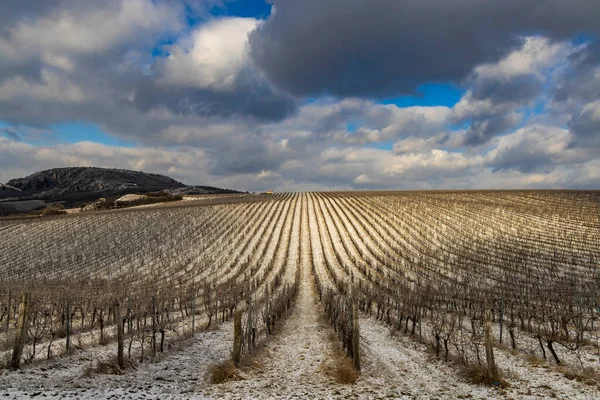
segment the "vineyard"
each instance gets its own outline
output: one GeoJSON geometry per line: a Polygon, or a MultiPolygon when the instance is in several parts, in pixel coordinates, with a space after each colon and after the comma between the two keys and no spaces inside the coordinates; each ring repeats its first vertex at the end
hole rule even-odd
{"type": "Polygon", "coordinates": [[[218,195],[180,203],[43,218],[0,220],[0,393],[17,398],[34,394],[91,396],[164,397],[165,392],[180,397],[254,398],[301,395],[316,397],[467,398],[600,398],[600,191],[449,191],[445,192],[335,192],[262,195],[218,195]],[[237,380],[219,384],[210,383],[207,370],[230,358],[241,368],[237,380]],[[326,372],[341,356],[361,375],[353,385],[342,385],[326,372]],[[260,356],[262,368],[243,367],[245,360],[260,356]]]}

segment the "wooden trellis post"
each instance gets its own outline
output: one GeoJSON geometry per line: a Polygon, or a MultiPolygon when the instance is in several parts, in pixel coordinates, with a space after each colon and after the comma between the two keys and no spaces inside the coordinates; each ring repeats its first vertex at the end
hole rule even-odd
{"type": "Polygon", "coordinates": [[[71,348],[71,302],[70,298],[67,298],[66,303],[65,318],[65,322],[66,344],[66,351],[69,352],[71,348]]]}
{"type": "Polygon", "coordinates": [[[132,314],[132,308],[131,301],[131,297],[128,297],[127,315],[127,319],[128,333],[129,334],[131,335],[133,327],[132,314]]]}
{"type": "Polygon", "coordinates": [[[116,320],[117,330],[117,334],[118,352],[117,357],[119,368],[124,369],[125,365],[124,360],[124,343],[123,320],[121,316],[121,312],[120,305],[119,301],[117,300],[114,306],[114,315],[116,320]]]}
{"type": "Polygon", "coordinates": [[[503,341],[503,335],[504,315],[504,298],[501,299],[500,308],[500,317],[499,315],[500,321],[499,320],[500,327],[500,332],[499,341],[502,345],[503,341]]]}
{"type": "Polygon", "coordinates": [[[419,293],[418,302],[418,323],[419,335],[419,339],[422,339],[422,311],[421,300],[421,296],[419,293]]]}
{"type": "Polygon", "coordinates": [[[6,329],[7,334],[9,332],[10,326],[11,310],[12,290],[9,289],[8,297],[7,310],[6,329]]]}
{"type": "Polygon", "coordinates": [[[28,320],[29,315],[30,293],[22,293],[21,302],[19,308],[19,313],[17,331],[14,344],[10,366],[10,368],[14,370],[19,369],[21,356],[26,340],[28,320]]]}
{"type": "Polygon", "coordinates": [[[232,355],[232,359],[235,365],[239,365],[241,360],[242,348],[242,316],[241,311],[237,310],[234,313],[234,335],[232,355]]]}
{"type": "Polygon", "coordinates": [[[156,296],[152,296],[152,343],[153,357],[157,356],[156,355],[156,334],[157,330],[156,325],[157,325],[156,304],[156,296]]]}
{"type": "Polygon", "coordinates": [[[488,374],[489,378],[495,382],[499,380],[499,376],[495,360],[493,350],[493,344],[491,315],[491,311],[487,308],[485,311],[485,344],[486,358],[488,369],[488,374]]]}
{"type": "Polygon", "coordinates": [[[359,323],[358,310],[357,303],[355,297],[352,300],[352,332],[352,336],[353,358],[354,366],[357,371],[360,371],[361,368],[360,363],[360,332],[359,323]]]}
{"type": "Polygon", "coordinates": [[[196,308],[196,301],[195,292],[193,291],[192,299],[191,303],[192,321],[192,325],[191,330],[192,336],[193,336],[195,332],[195,328],[196,308]]]}

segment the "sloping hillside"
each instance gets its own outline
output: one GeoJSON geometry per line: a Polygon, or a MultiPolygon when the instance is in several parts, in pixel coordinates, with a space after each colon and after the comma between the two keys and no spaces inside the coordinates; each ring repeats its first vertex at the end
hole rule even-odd
{"type": "Polygon", "coordinates": [[[189,193],[207,194],[237,193],[236,191],[204,186],[188,186],[167,176],[128,170],[91,167],[69,167],[53,169],[37,172],[29,176],[10,180],[6,185],[0,185],[0,215],[24,211],[20,209],[24,202],[29,206],[31,200],[43,201],[43,203],[56,202],[61,202],[68,206],[76,206],[90,202],[102,197],[116,197],[133,193],[141,194],[151,192],[166,191],[170,193],[185,194],[189,193]]]}
{"type": "Polygon", "coordinates": [[[185,187],[185,185],[167,176],[127,170],[90,167],[75,167],[71,168],[59,168],[37,172],[27,177],[10,180],[7,185],[22,191],[21,196],[33,197],[43,199],[66,199],[83,195],[104,196],[116,195],[126,192],[146,192],[185,187]]]}

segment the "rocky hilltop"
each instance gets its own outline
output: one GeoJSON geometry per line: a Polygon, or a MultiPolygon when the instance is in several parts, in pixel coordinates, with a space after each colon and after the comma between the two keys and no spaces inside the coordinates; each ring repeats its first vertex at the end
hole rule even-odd
{"type": "Polygon", "coordinates": [[[84,197],[107,197],[136,192],[141,193],[186,187],[184,184],[166,176],[141,172],[118,169],[111,169],[91,167],[74,167],[70,168],[58,168],[38,172],[24,178],[12,179],[5,185],[20,191],[19,197],[26,197],[35,199],[54,200],[66,200],[84,197]]]}
{"type": "Polygon", "coordinates": [[[68,167],[47,170],[38,172],[24,178],[12,179],[4,185],[0,185],[0,208],[16,202],[21,203],[25,201],[61,202],[68,206],[76,206],[102,198],[115,197],[133,193],[139,194],[162,191],[184,194],[191,193],[205,194],[238,193],[235,191],[205,186],[188,186],[167,176],[128,170],[91,167],[68,167]]]}

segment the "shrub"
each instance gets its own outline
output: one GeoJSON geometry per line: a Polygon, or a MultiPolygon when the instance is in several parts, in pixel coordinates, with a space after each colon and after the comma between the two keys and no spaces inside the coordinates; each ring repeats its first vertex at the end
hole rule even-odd
{"type": "Polygon", "coordinates": [[[209,381],[214,384],[218,384],[223,383],[229,381],[236,381],[243,380],[243,378],[236,367],[232,360],[227,360],[223,362],[212,366],[208,369],[209,381]]]}
{"type": "Polygon", "coordinates": [[[567,379],[571,380],[575,380],[590,386],[600,385],[600,375],[596,372],[594,368],[588,367],[578,371],[573,368],[566,368],[563,370],[563,374],[567,379]]]}
{"type": "Polygon", "coordinates": [[[118,364],[117,360],[116,358],[108,361],[98,361],[96,366],[87,368],[84,373],[84,376],[89,377],[93,375],[120,375],[124,374],[127,369],[135,369],[135,365],[130,361],[128,359],[125,363],[125,368],[121,369],[118,364]]]}
{"type": "Polygon", "coordinates": [[[467,367],[464,371],[464,375],[467,380],[473,384],[482,385],[497,386],[495,387],[505,388],[510,386],[507,381],[506,381],[500,376],[499,380],[495,381],[489,377],[487,366],[483,364],[474,364],[467,367]]]}
{"type": "Polygon", "coordinates": [[[336,354],[335,361],[332,360],[324,366],[324,370],[325,374],[333,378],[337,383],[342,384],[354,384],[359,377],[359,373],[354,367],[351,359],[340,352],[340,354],[336,354]]]}
{"type": "Polygon", "coordinates": [[[351,360],[349,358],[345,358],[344,361],[336,366],[333,371],[333,376],[338,383],[345,384],[354,384],[358,378],[358,373],[354,367],[351,360]]]}
{"type": "Polygon", "coordinates": [[[533,366],[542,366],[547,364],[546,360],[534,354],[528,354],[524,357],[528,363],[533,366]]]}
{"type": "Polygon", "coordinates": [[[60,204],[54,204],[56,205],[51,205],[45,208],[39,212],[40,217],[41,216],[48,216],[61,215],[65,215],[68,213],[64,210],[64,206],[60,204]]]}

